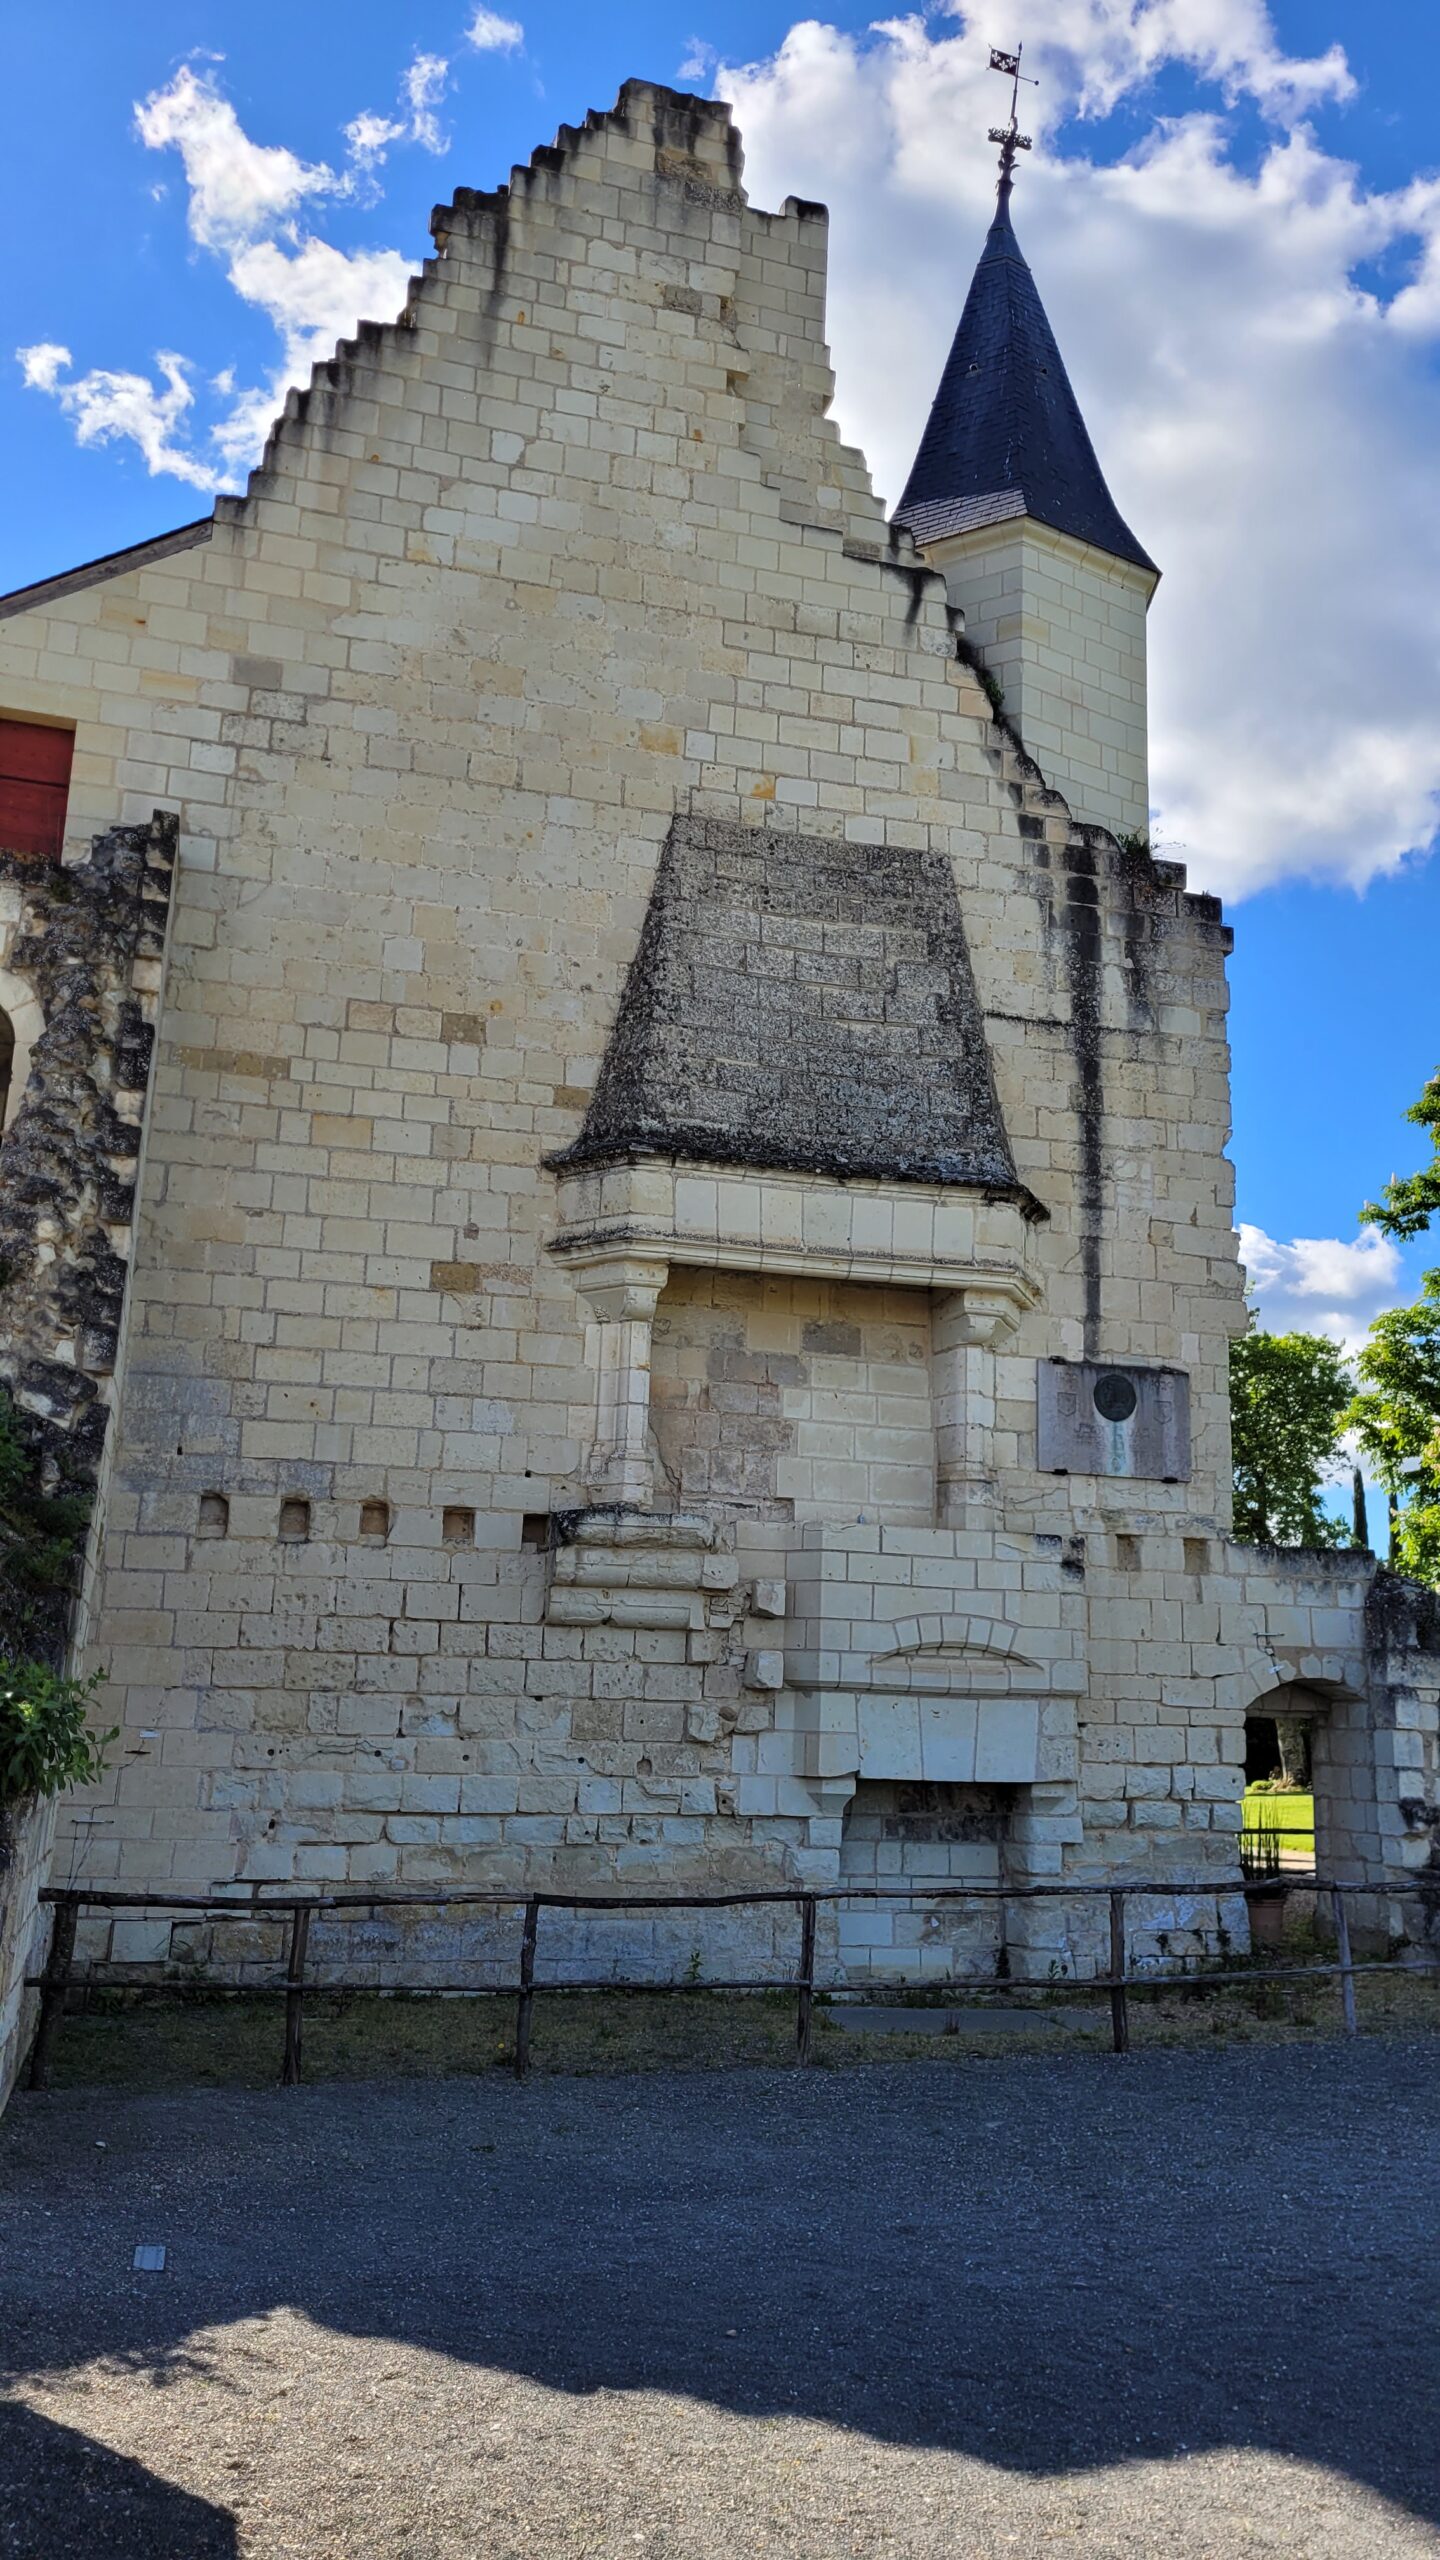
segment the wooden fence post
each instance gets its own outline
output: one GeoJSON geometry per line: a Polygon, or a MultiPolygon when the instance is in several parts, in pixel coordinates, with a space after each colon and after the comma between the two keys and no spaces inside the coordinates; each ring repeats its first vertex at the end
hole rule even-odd
{"type": "Polygon", "coordinates": [[[27,2076],[28,2089],[37,2090],[47,2087],[55,2042],[59,2029],[72,1972],[79,1906],[73,1899],[55,1902],[50,1945],[43,1973],[39,2018],[27,2076]]]}
{"type": "Polygon", "coordinates": [[[297,1906],[292,1913],[286,1983],[285,2034],[282,2086],[299,2085],[302,2075],[302,2031],[304,1980],[311,1912],[309,1906],[297,1906]]]}
{"type": "Polygon", "coordinates": [[[1113,2048],[1116,2054],[1125,2055],[1129,2049],[1129,2022],[1125,1979],[1126,1967],[1125,1897],[1123,1889],[1112,1889],[1109,1896],[1110,1914],[1110,1970],[1112,1981],[1110,1994],[1113,2048]]]}
{"type": "Polygon", "coordinates": [[[803,2065],[811,2063],[817,1906],[815,1897],[812,1893],[801,1898],[802,1933],[798,1982],[797,2031],[797,2060],[803,2065]]]}
{"type": "Polygon", "coordinates": [[[1354,2036],[1358,2032],[1353,1962],[1345,1898],[1341,1890],[1332,1886],[1330,1898],[1337,1940],[1337,1953],[1339,1957],[1343,2022],[1346,2034],[1354,2036]]]}
{"type": "Polygon", "coordinates": [[[517,2004],[515,2050],[516,2077],[523,2079],[528,2071],[534,1996],[534,1972],[539,1906],[538,1898],[532,1896],[526,1903],[521,1949],[520,1982],[517,2004]]]}

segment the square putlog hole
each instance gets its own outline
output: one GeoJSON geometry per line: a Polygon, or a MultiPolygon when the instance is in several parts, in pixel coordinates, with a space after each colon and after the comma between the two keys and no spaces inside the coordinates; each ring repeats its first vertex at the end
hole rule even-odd
{"type": "Polygon", "coordinates": [[[1209,1570],[1210,1552],[1208,1541],[1200,1538],[1185,1538],[1183,1542],[1184,1568],[1186,1572],[1196,1575],[1203,1575],[1209,1570]]]}
{"type": "Polygon", "coordinates": [[[474,1546],[476,1516],[473,1508],[447,1507],[442,1511],[442,1543],[449,1548],[465,1548],[474,1546]]]}
{"type": "Polygon", "coordinates": [[[224,1495],[212,1492],[201,1495],[198,1512],[197,1533],[202,1537],[222,1537],[227,1534],[229,1522],[229,1501],[224,1495]]]}
{"type": "Polygon", "coordinates": [[[279,1530],[280,1540],[288,1542],[304,1542],[310,1537],[311,1507],[307,1498],[291,1497],[283,1500],[280,1507],[279,1530]]]}
{"type": "Polygon", "coordinates": [[[390,1526],[390,1508],[385,1500],[371,1499],[362,1502],[360,1510],[359,1531],[360,1537],[373,1543],[384,1544],[388,1538],[390,1526]]]}
{"type": "Polygon", "coordinates": [[[550,1515],[532,1513],[521,1516],[521,1547],[546,1553],[550,1543],[550,1515]]]}
{"type": "Polygon", "coordinates": [[[1115,1535],[1115,1557],[1117,1569],[1128,1572],[1138,1571],[1141,1567],[1142,1559],[1141,1542],[1137,1536],[1122,1532],[1115,1535]]]}

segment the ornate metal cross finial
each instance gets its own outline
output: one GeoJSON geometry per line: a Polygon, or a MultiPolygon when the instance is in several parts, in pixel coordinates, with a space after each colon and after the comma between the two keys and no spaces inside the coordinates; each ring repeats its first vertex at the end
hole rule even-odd
{"type": "Polygon", "coordinates": [[[990,49],[990,68],[1012,78],[1011,116],[1007,128],[990,128],[989,139],[1001,146],[998,192],[1003,204],[1012,189],[1016,151],[1032,148],[1032,138],[1018,131],[1018,89],[1022,81],[1027,85],[1038,85],[1038,79],[1023,74],[1021,67],[1022,46],[1018,46],[1013,54],[997,48],[990,49]]]}

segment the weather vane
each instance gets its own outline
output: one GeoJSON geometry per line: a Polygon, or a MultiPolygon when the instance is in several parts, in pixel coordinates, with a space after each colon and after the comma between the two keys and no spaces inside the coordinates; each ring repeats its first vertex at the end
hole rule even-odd
{"type": "Polygon", "coordinates": [[[1007,128],[990,128],[988,139],[1001,146],[999,190],[1002,200],[1008,197],[1012,184],[1016,150],[1030,150],[1033,138],[1018,131],[1018,90],[1021,83],[1039,86],[1038,79],[1023,73],[1021,67],[1022,46],[1017,46],[1014,54],[992,47],[990,54],[990,68],[1012,79],[1011,115],[1007,128]]]}

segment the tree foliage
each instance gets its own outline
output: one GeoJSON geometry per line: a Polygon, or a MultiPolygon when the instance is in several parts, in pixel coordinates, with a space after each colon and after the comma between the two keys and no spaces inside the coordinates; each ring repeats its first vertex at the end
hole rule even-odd
{"type": "Polygon", "coordinates": [[[1337,1458],[1344,1419],[1354,1391],[1340,1348],[1326,1338],[1297,1333],[1278,1335],[1256,1329],[1231,1343],[1230,1358],[1235,1536],[1245,1542],[1292,1547],[1335,1547],[1347,1543],[1345,1527],[1321,1508],[1321,1483],[1337,1458]]]}
{"type": "MultiPolygon", "coordinates": [[[[1424,1274],[1419,1301],[1375,1318],[1357,1361],[1360,1386],[1347,1418],[1364,1456],[1392,1497],[1392,1563],[1417,1579],[1440,1585],[1440,1268],[1424,1274]]],[[[1377,1202],[1366,1203],[1361,1219],[1394,1238],[1407,1241],[1428,1230],[1440,1211],[1440,1071],[1436,1071],[1407,1117],[1430,1134],[1433,1161],[1414,1176],[1391,1177],[1377,1202]]]]}
{"type": "Polygon", "coordinates": [[[90,1725],[90,1706],[104,1675],[98,1672],[82,1683],[40,1665],[0,1657],[0,1805],[94,1781],[103,1771],[109,1746],[118,1738],[118,1726],[97,1734],[90,1725]]]}
{"type": "Polygon", "coordinates": [[[1367,1203],[1361,1212],[1361,1223],[1372,1224],[1391,1237],[1410,1240],[1427,1230],[1440,1208],[1440,1070],[1427,1082],[1417,1103],[1408,1110],[1407,1119],[1429,1131],[1432,1147],[1432,1163],[1414,1176],[1394,1177],[1385,1185],[1379,1201],[1367,1203]]]}

